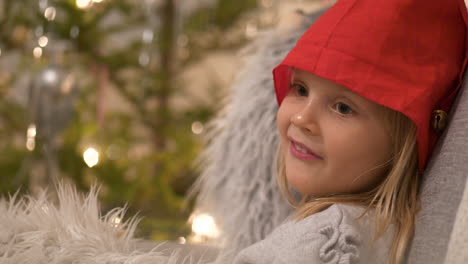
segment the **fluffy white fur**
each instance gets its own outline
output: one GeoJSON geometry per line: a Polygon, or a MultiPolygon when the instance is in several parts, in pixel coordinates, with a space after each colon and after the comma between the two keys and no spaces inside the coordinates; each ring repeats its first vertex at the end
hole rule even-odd
{"type": "Polygon", "coordinates": [[[38,199],[28,196],[20,198],[16,195],[0,201],[0,264],[7,264],[60,264],[64,263],[85,264],[106,264],[113,263],[130,264],[163,263],[167,264],[188,263],[190,259],[185,260],[177,256],[177,252],[170,254],[156,248],[149,252],[138,251],[137,245],[138,240],[133,239],[134,230],[138,221],[135,217],[116,225],[116,218],[124,219],[125,208],[116,208],[105,215],[101,215],[98,204],[96,187],[86,196],[80,195],[75,188],[61,183],[57,188],[58,194],[58,203],[54,205],[44,192],[38,199]]]}

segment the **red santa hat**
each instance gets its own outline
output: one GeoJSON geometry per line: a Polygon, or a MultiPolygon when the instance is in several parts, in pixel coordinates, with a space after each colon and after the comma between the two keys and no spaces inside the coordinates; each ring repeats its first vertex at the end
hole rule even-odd
{"type": "Polygon", "coordinates": [[[353,91],[370,100],[405,114],[418,126],[417,139],[419,159],[419,170],[422,172],[439,134],[431,124],[434,113],[439,119],[443,113],[448,113],[456,93],[460,86],[467,58],[467,28],[468,16],[463,0],[338,0],[338,2],[319,18],[303,35],[281,64],[273,70],[275,89],[278,105],[282,102],[289,88],[290,78],[289,69],[292,67],[304,70],[337,83],[353,91]]]}

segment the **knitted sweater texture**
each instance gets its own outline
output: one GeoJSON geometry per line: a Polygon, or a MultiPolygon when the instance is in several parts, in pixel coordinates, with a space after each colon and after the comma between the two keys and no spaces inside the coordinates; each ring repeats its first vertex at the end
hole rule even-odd
{"type": "Polygon", "coordinates": [[[301,264],[345,264],[368,263],[386,263],[394,232],[393,227],[389,228],[378,240],[372,242],[373,225],[368,215],[358,219],[364,208],[344,205],[333,205],[319,213],[314,214],[300,221],[288,221],[281,225],[263,240],[252,245],[241,251],[235,259],[234,264],[284,264],[288,263],[301,264]]]}

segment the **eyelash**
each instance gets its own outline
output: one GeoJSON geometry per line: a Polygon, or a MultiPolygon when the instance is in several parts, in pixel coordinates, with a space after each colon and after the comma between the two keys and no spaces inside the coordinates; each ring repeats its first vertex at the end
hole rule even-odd
{"type": "MultiPolygon", "coordinates": [[[[348,105],[342,102],[337,102],[332,107],[334,111],[343,116],[347,116],[355,113],[355,111],[348,105]],[[344,113],[340,110],[339,109],[340,106],[342,106],[346,107],[347,110],[346,113],[344,113]]],[[[295,90],[294,91],[295,95],[302,97],[302,96],[306,96],[308,95],[308,91],[306,87],[301,84],[297,83],[292,83],[291,85],[290,83],[290,88],[295,90]],[[301,95],[300,92],[305,92],[306,94],[301,95]]]]}

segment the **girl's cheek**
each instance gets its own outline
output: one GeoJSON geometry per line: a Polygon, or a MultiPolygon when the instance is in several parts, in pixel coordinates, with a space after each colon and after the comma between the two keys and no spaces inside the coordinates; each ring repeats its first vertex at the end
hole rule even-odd
{"type": "Polygon", "coordinates": [[[281,136],[285,136],[286,134],[289,121],[288,114],[285,110],[287,110],[287,108],[284,101],[283,102],[283,103],[280,107],[277,113],[277,127],[278,131],[281,136]]]}

